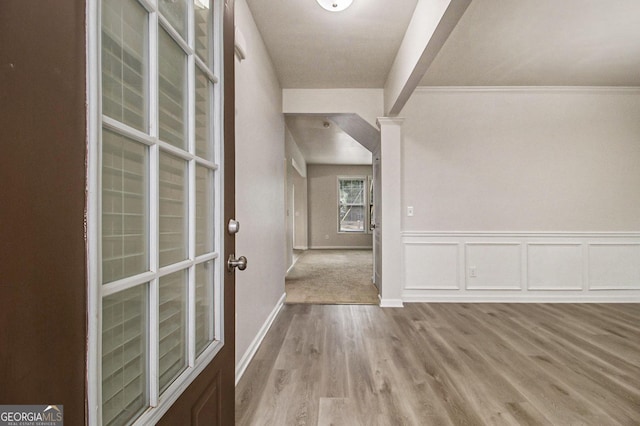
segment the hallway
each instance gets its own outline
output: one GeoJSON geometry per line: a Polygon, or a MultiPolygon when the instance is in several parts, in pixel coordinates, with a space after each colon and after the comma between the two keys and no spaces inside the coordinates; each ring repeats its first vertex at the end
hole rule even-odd
{"type": "Polygon", "coordinates": [[[372,282],[373,259],[371,250],[307,250],[302,253],[285,279],[286,303],[339,304],[378,304],[379,300],[377,288],[372,282]]]}

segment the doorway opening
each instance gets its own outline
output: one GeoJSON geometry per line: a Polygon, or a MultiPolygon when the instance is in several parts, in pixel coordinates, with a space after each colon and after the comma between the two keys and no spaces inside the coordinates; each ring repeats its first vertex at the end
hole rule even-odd
{"type": "Polygon", "coordinates": [[[353,304],[379,304],[378,288],[373,283],[373,231],[372,223],[373,205],[373,158],[371,150],[349,134],[330,117],[310,114],[287,114],[285,120],[287,128],[287,157],[292,164],[287,175],[287,214],[291,253],[285,288],[287,295],[286,303],[353,304]]]}
{"type": "Polygon", "coordinates": [[[331,249],[317,250],[312,249],[304,252],[286,277],[285,288],[287,296],[286,303],[335,304],[379,304],[378,291],[371,279],[372,263],[373,258],[371,250],[349,250],[331,249]]]}

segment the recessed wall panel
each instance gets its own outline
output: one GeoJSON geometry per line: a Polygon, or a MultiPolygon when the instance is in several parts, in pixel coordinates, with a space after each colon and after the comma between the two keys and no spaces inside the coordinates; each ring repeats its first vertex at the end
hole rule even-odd
{"type": "Polygon", "coordinates": [[[460,288],[458,268],[459,252],[458,244],[452,243],[414,243],[416,244],[405,244],[405,277],[406,289],[443,290],[456,290],[460,288]]]}
{"type": "Polygon", "coordinates": [[[589,269],[589,288],[592,290],[613,290],[640,289],[640,244],[590,244],[588,253],[589,269]]]}
{"type": "Polygon", "coordinates": [[[582,249],[581,244],[569,243],[531,243],[527,247],[528,290],[582,290],[583,286],[582,257],[582,249]]]}
{"type": "Polygon", "coordinates": [[[522,286],[521,281],[521,245],[513,243],[466,243],[465,250],[466,288],[470,290],[521,290],[522,286]]]}

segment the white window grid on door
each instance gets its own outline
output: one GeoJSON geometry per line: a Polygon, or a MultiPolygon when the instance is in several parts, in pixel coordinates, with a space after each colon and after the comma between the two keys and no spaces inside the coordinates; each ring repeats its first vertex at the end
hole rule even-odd
{"type": "Polygon", "coordinates": [[[146,311],[140,314],[146,316],[145,367],[145,408],[126,424],[154,424],[211,360],[224,344],[223,301],[222,222],[223,176],[221,165],[223,128],[222,111],[222,0],[183,0],[187,10],[184,30],[178,31],[172,26],[176,21],[162,15],[163,0],[115,0],[132,3],[143,8],[146,15],[146,59],[144,93],[146,100],[142,114],[148,115],[142,126],[131,125],[124,116],[116,118],[103,114],[101,43],[102,28],[101,3],[114,0],[87,1],[88,42],[87,57],[87,88],[89,137],[88,158],[88,177],[89,181],[87,222],[88,254],[88,285],[89,341],[87,358],[88,372],[89,423],[103,425],[102,398],[102,380],[103,302],[112,296],[125,294],[128,290],[140,288],[146,299],[146,311]],[[103,284],[102,225],[103,136],[106,132],[143,147],[146,172],[146,231],[144,251],[148,257],[145,270],[134,274],[118,276],[103,284]],[[185,366],[161,390],[159,366],[160,281],[177,275],[184,275],[186,307],[185,366]],[[171,157],[177,164],[184,163],[185,215],[186,251],[184,257],[161,266],[159,256],[160,157],[171,157]],[[186,87],[183,122],[185,144],[181,147],[160,137],[159,38],[166,35],[185,57],[186,87]],[[214,271],[209,296],[208,327],[196,327],[196,275],[209,264],[214,271]],[[196,76],[208,82],[208,104],[204,107],[208,118],[208,154],[196,142],[196,76]],[[203,207],[196,205],[197,179],[202,180],[203,171],[209,187],[205,212],[213,216],[209,244],[196,234],[197,209],[203,207]],[[196,41],[196,22],[193,8],[208,5],[210,9],[208,23],[208,57],[201,58],[202,44],[196,41]],[[211,344],[196,346],[196,335],[205,337],[211,344]]]}

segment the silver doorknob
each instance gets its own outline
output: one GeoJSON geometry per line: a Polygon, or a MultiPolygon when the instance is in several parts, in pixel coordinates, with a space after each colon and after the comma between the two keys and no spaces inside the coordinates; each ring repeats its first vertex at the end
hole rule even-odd
{"type": "Polygon", "coordinates": [[[227,268],[229,272],[232,272],[235,267],[236,269],[236,267],[241,271],[245,270],[247,266],[247,260],[245,256],[240,256],[240,257],[236,259],[232,253],[229,257],[227,264],[227,268]]]}

